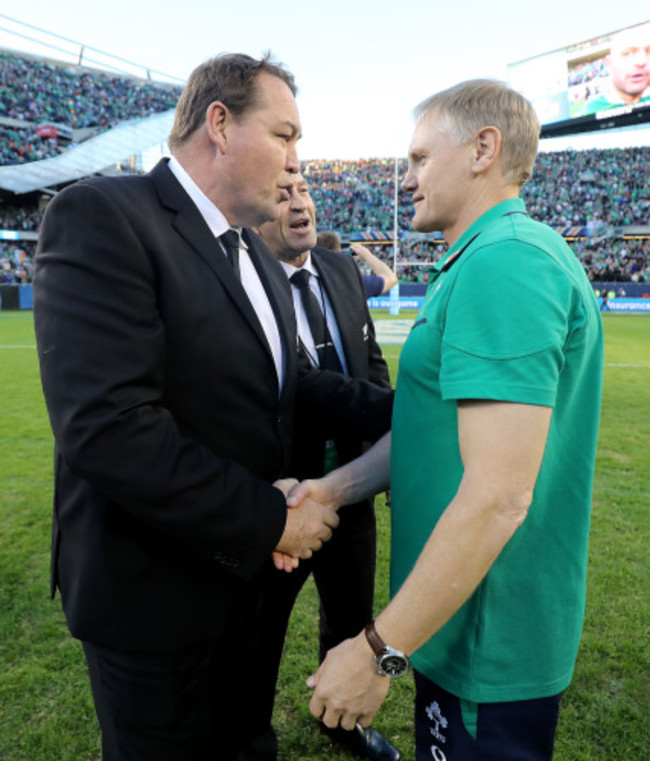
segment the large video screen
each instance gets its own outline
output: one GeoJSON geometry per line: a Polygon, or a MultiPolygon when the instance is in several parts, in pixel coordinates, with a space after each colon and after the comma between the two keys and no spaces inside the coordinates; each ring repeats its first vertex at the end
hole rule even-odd
{"type": "Polygon", "coordinates": [[[509,83],[532,102],[543,126],[584,117],[602,119],[624,115],[636,110],[650,108],[650,21],[608,33],[594,39],[508,65],[509,83]]]}

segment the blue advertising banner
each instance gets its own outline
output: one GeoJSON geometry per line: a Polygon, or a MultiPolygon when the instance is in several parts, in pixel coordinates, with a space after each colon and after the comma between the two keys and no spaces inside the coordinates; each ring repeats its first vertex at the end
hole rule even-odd
{"type": "MultiPolygon", "coordinates": [[[[368,301],[368,305],[370,309],[390,309],[392,304],[390,297],[387,295],[369,298],[368,301]]],[[[425,297],[409,297],[399,296],[399,309],[419,309],[425,297]]],[[[391,313],[395,313],[393,310],[391,313]]]]}
{"type": "MultiPolygon", "coordinates": [[[[608,300],[606,307],[601,311],[608,312],[606,311],[625,313],[650,313],[650,298],[614,298],[608,300]]],[[[399,296],[399,309],[418,310],[423,302],[423,297],[411,296],[399,296]]],[[[370,309],[391,309],[391,300],[387,294],[382,296],[369,298],[368,303],[370,309]]],[[[602,306],[602,299],[598,298],[599,305],[602,306]]],[[[391,313],[395,314],[394,305],[391,313]]]]}
{"type": "Polygon", "coordinates": [[[645,298],[638,299],[632,298],[619,298],[609,299],[604,309],[602,309],[602,300],[600,297],[598,301],[602,311],[605,312],[609,311],[614,312],[623,312],[650,313],[650,298],[645,298]]]}

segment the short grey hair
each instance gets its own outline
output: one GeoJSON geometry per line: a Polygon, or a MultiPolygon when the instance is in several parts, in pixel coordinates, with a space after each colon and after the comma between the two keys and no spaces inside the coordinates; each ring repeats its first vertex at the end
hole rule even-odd
{"type": "Polygon", "coordinates": [[[439,128],[458,145],[471,141],[484,127],[497,127],[502,137],[501,153],[506,181],[521,186],[531,177],[538,148],[540,129],[539,120],[530,102],[503,82],[489,79],[477,79],[463,82],[431,96],[418,105],[414,111],[415,117],[418,122],[425,118],[434,111],[440,115],[439,128]]]}

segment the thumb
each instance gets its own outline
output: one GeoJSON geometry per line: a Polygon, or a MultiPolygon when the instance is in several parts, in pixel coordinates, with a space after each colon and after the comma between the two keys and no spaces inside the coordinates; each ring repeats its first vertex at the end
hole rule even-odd
{"type": "Polygon", "coordinates": [[[323,668],[323,664],[321,664],[316,672],[308,677],[306,681],[306,685],[311,689],[314,689],[318,684],[321,674],[323,668]]]}
{"type": "Polygon", "coordinates": [[[292,488],[287,496],[287,507],[296,507],[305,499],[311,495],[310,483],[308,480],[297,484],[292,488]]]}

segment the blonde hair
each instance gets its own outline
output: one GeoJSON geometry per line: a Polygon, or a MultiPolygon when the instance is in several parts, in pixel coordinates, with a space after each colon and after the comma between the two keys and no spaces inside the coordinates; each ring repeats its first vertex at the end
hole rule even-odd
{"type": "Polygon", "coordinates": [[[501,152],[506,182],[521,186],[530,178],[537,153],[540,129],[540,124],[532,105],[520,94],[501,81],[487,79],[479,79],[463,82],[431,96],[417,106],[415,110],[415,117],[419,122],[435,110],[440,116],[439,129],[452,138],[457,145],[471,141],[484,127],[495,127],[500,131],[502,139],[501,152]]]}

